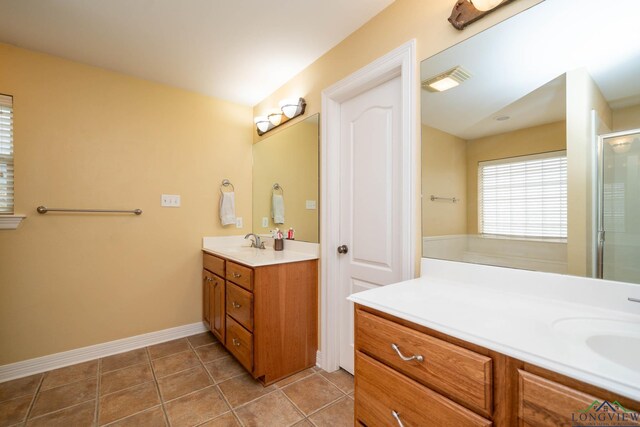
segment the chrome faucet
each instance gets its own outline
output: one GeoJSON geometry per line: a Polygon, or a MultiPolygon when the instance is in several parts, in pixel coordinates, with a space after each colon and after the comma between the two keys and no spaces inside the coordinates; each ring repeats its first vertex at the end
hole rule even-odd
{"type": "Polygon", "coordinates": [[[265,249],[265,247],[264,242],[261,242],[261,240],[259,236],[253,233],[248,233],[244,238],[246,239],[251,237],[252,235],[254,238],[254,240],[251,240],[251,247],[254,247],[260,249],[265,249]]]}

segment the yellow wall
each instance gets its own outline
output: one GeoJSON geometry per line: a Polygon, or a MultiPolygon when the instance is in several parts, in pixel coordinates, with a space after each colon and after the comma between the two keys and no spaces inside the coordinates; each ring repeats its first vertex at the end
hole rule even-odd
{"type": "Polygon", "coordinates": [[[467,196],[468,204],[467,229],[469,234],[478,234],[478,162],[563,150],[566,150],[566,135],[565,122],[563,121],[519,130],[467,141],[467,196]]]}
{"type": "Polygon", "coordinates": [[[612,111],[612,115],[613,131],[617,132],[620,131],[636,129],[640,128],[640,105],[634,105],[636,106],[625,107],[627,108],[617,109],[612,111]]]}
{"type": "Polygon", "coordinates": [[[251,205],[252,109],[245,107],[0,43],[0,93],[14,95],[15,133],[15,211],[28,216],[17,230],[0,230],[0,365],[44,355],[200,321],[201,317],[201,237],[213,235],[239,234],[246,231],[220,227],[217,213],[219,184],[224,177],[230,179],[236,188],[238,213],[250,225],[251,205]],[[37,214],[34,209],[41,204],[51,207],[93,208],[142,208],[144,215],[99,215],[37,214]],[[182,208],[160,208],[161,193],[182,195],[182,208]]]}
{"type": "Polygon", "coordinates": [[[422,236],[437,236],[467,233],[467,219],[466,182],[467,178],[466,149],[466,141],[437,129],[423,125],[422,130],[422,236]],[[431,195],[443,197],[455,197],[461,201],[455,203],[429,200],[431,195]]]}
{"type": "Polygon", "coordinates": [[[318,243],[318,149],[318,114],[305,120],[271,137],[264,139],[253,146],[253,232],[261,234],[267,234],[276,227],[284,231],[294,227],[296,240],[318,243]],[[285,208],[285,224],[274,225],[271,213],[271,204],[272,188],[274,183],[279,183],[283,189],[285,208]],[[316,201],[316,209],[306,209],[305,204],[307,200],[316,201]],[[269,217],[269,226],[262,227],[262,217],[269,217]]]}
{"type": "Polygon", "coordinates": [[[592,110],[596,110],[604,123],[608,128],[612,128],[612,120],[611,111],[598,87],[585,69],[578,69],[567,72],[567,100],[566,129],[567,135],[568,213],[568,236],[567,240],[568,260],[568,274],[583,276],[592,276],[592,250],[593,238],[592,231],[593,223],[592,204],[593,182],[592,177],[593,171],[591,166],[594,153],[594,138],[591,127],[591,118],[592,110]]]}

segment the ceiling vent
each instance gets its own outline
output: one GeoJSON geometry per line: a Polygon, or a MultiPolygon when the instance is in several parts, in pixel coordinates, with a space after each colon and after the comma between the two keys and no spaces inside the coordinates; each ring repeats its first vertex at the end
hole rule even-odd
{"type": "Polygon", "coordinates": [[[441,92],[457,86],[471,77],[471,74],[460,66],[456,66],[456,67],[434,77],[422,81],[420,86],[424,89],[431,92],[441,92]]]}

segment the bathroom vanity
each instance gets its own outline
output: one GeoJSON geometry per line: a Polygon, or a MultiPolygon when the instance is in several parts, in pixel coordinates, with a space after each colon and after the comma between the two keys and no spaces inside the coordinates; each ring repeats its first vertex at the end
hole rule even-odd
{"type": "MultiPolygon", "coordinates": [[[[640,291],[634,285],[534,272],[528,272],[425,259],[422,268],[428,274],[421,278],[352,295],[349,299],[355,303],[355,418],[361,425],[516,426],[559,426],[586,425],[579,417],[596,411],[605,400],[622,406],[628,411],[640,411],[640,306],[627,298],[637,298],[640,291]],[[622,339],[627,345],[614,344],[622,339]]],[[[624,410],[612,408],[609,412],[624,414],[624,410]]]]}
{"type": "Polygon", "coordinates": [[[212,245],[203,247],[203,322],[236,359],[242,364],[253,377],[268,385],[280,379],[315,365],[317,348],[317,290],[318,268],[317,256],[312,252],[299,252],[292,250],[276,252],[271,249],[257,249],[238,245],[212,245]]]}

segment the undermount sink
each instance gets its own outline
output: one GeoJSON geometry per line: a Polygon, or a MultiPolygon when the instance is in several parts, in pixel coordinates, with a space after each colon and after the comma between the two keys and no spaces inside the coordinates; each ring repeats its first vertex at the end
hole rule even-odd
{"type": "Polygon", "coordinates": [[[557,320],[553,324],[553,328],[585,343],[590,350],[613,362],[633,370],[640,371],[640,322],[616,320],[601,318],[569,318],[557,320]]]}

